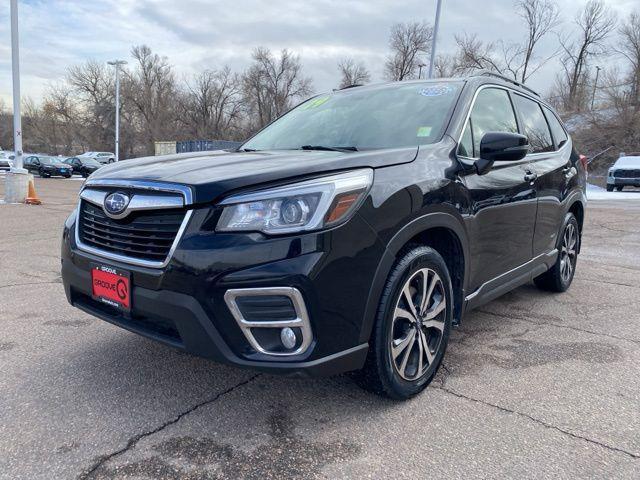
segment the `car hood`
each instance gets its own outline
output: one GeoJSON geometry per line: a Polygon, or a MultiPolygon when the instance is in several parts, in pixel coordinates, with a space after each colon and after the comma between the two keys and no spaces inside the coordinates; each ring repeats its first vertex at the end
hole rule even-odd
{"type": "Polygon", "coordinates": [[[211,202],[233,191],[253,186],[327,172],[366,167],[375,168],[413,161],[417,154],[417,147],[399,149],[356,152],[310,151],[275,151],[241,152],[213,151],[140,158],[120,162],[102,167],[93,174],[89,183],[97,181],[124,181],[150,181],[175,183],[192,187],[195,203],[211,202]]]}
{"type": "Polygon", "coordinates": [[[633,156],[627,157],[619,158],[610,169],[638,168],[640,168],[640,156],[633,156]]]}

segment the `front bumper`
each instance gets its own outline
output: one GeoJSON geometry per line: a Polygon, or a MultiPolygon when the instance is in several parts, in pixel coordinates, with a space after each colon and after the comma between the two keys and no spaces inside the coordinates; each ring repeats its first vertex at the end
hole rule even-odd
{"type": "Polygon", "coordinates": [[[202,231],[202,225],[208,221],[208,209],[196,209],[178,246],[167,266],[160,269],[135,266],[103,258],[77,249],[74,236],[75,220],[71,217],[65,227],[62,246],[62,276],[68,302],[84,311],[118,326],[182,350],[222,363],[274,373],[325,376],[361,368],[366,358],[369,344],[361,342],[365,305],[373,275],[383,251],[377,237],[366,223],[356,215],[346,224],[331,231],[277,238],[267,238],[258,234],[219,234],[202,231]],[[231,290],[266,287],[293,287],[302,293],[309,316],[314,339],[303,353],[284,357],[267,354],[253,347],[245,336],[225,301],[225,294],[231,290]],[[132,290],[132,311],[127,314],[93,299],[91,295],[90,267],[95,261],[131,272],[132,290]],[[361,275],[349,274],[356,271],[361,275]]]}

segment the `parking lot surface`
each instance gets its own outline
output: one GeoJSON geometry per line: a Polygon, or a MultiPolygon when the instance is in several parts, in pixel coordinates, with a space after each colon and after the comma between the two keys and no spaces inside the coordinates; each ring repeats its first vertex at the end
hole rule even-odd
{"type": "Polygon", "coordinates": [[[432,386],[411,401],[398,403],[364,392],[346,376],[323,379],[290,379],[230,368],[178,352],[91,317],[67,305],[60,278],[59,242],[63,220],[73,210],[81,181],[36,178],[36,189],[44,201],[42,207],[0,204],[0,478],[151,478],[166,479],[189,478],[479,478],[640,478],[640,200],[589,203],[583,245],[573,286],[565,294],[547,294],[528,284],[467,315],[462,326],[453,332],[444,364],[432,386]]]}

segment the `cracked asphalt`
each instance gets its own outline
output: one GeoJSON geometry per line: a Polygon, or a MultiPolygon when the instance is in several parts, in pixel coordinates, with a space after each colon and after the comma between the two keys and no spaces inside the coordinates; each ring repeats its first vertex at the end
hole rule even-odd
{"type": "Polygon", "coordinates": [[[73,208],[81,182],[57,179],[35,179],[44,206],[0,205],[0,479],[199,479],[374,478],[640,478],[640,201],[590,202],[574,285],[565,294],[549,295],[528,284],[467,315],[461,328],[454,330],[444,364],[433,384],[417,398],[400,404],[362,391],[346,376],[307,380],[275,377],[218,365],[152,342],[84,314],[66,304],[59,274],[59,239],[63,220],[73,208]]]}

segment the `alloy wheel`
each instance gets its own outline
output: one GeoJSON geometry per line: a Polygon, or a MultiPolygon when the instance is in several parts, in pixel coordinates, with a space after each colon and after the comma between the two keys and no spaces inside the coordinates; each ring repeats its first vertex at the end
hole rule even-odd
{"type": "Polygon", "coordinates": [[[570,280],[574,270],[576,261],[577,237],[577,232],[574,224],[568,223],[565,229],[563,237],[563,241],[560,254],[560,274],[563,282],[567,282],[570,280]]]}
{"type": "Polygon", "coordinates": [[[434,362],[443,339],[447,312],[445,290],[444,285],[439,275],[433,270],[425,268],[414,272],[403,286],[395,307],[391,329],[390,342],[390,352],[392,364],[399,375],[405,380],[412,381],[421,377],[434,362]]]}

